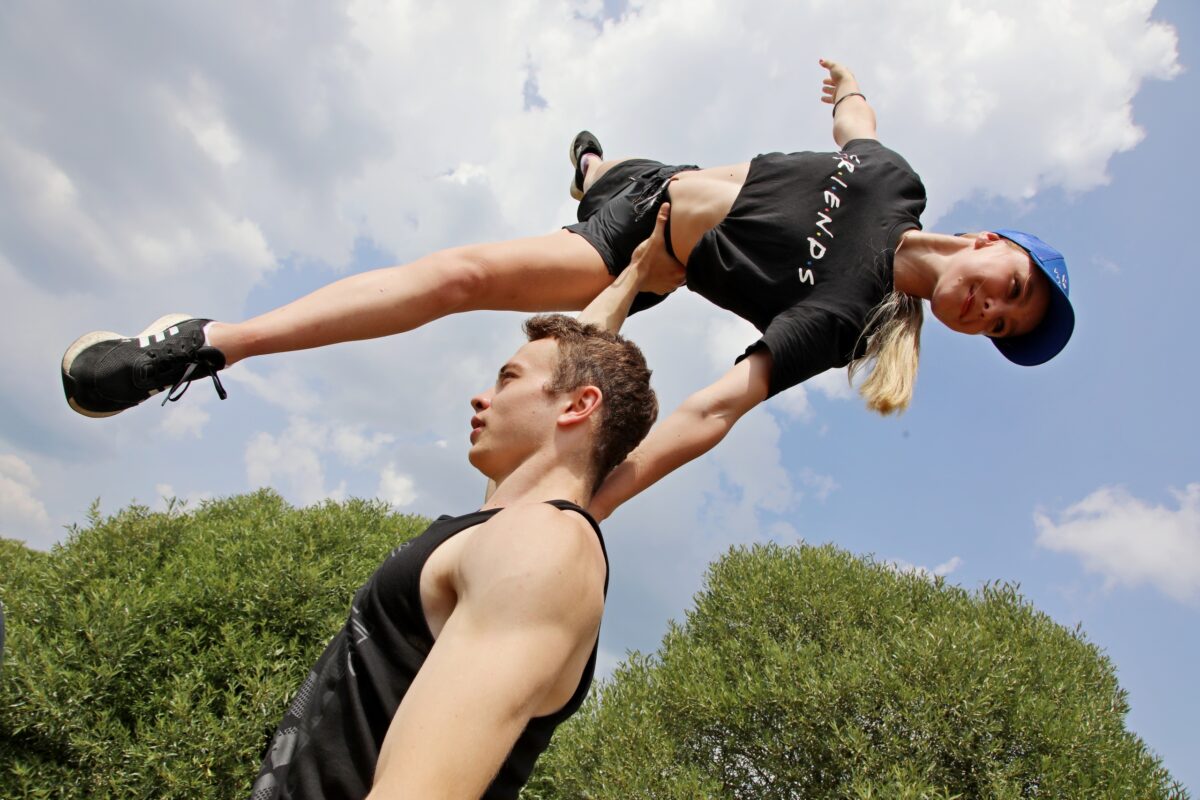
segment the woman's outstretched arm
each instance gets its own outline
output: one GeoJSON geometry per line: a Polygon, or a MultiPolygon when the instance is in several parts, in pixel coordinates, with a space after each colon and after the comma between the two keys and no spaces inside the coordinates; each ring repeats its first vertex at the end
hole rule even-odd
{"type": "Polygon", "coordinates": [[[716,382],[692,395],[674,412],[656,426],[642,443],[609,475],[591,501],[589,511],[599,520],[606,518],[617,507],[677,468],[707,452],[722,440],[738,419],[768,396],[771,356],[767,350],[760,349],[737,364],[716,382]]]}
{"type": "Polygon", "coordinates": [[[833,105],[834,109],[833,137],[839,149],[853,139],[876,139],[876,118],[873,110],[864,97],[852,72],[846,66],[821,58],[820,65],[829,71],[829,76],[824,79],[822,102],[833,105]]]}
{"type": "Polygon", "coordinates": [[[665,295],[684,284],[686,273],[684,266],[666,251],[664,233],[670,210],[669,204],[663,204],[658,213],[653,233],[635,249],[628,267],[580,313],[579,321],[596,325],[614,333],[618,332],[628,314],[630,306],[638,293],[642,291],[665,295]]]}

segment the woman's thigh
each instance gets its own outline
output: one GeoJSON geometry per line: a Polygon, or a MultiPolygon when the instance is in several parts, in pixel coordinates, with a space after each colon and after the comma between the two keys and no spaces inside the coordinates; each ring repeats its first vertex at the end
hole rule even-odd
{"type": "Polygon", "coordinates": [[[469,272],[470,291],[465,293],[460,310],[508,310],[528,312],[581,309],[614,280],[597,250],[582,237],[564,229],[542,236],[456,248],[444,253],[455,267],[469,272]]]}

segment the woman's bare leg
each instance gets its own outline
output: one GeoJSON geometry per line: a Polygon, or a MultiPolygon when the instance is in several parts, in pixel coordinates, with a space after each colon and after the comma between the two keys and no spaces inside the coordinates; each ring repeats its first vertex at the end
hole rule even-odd
{"type": "Polygon", "coordinates": [[[586,158],[584,173],[583,192],[586,193],[597,180],[601,177],[610,169],[620,163],[628,159],[624,158],[604,160],[597,156],[590,154],[586,158]]]}
{"type": "Polygon", "coordinates": [[[317,347],[345,341],[375,338],[407,331],[446,315],[471,310],[549,311],[581,309],[613,280],[598,252],[579,235],[562,230],[544,236],[443,250],[404,265],[375,270],[342,279],[282,307],[241,323],[213,323],[207,328],[208,343],[222,351],[228,365],[251,356],[317,347]]]}

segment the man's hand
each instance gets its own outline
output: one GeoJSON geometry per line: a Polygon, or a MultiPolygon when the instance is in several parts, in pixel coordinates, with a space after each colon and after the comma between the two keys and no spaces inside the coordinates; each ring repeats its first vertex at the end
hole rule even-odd
{"type": "Polygon", "coordinates": [[[649,237],[637,246],[632,255],[629,268],[639,276],[638,290],[658,294],[668,294],[686,283],[686,268],[667,251],[665,236],[665,228],[670,212],[670,203],[663,203],[657,215],[655,228],[649,237]]]}
{"type": "Polygon", "coordinates": [[[686,276],[685,268],[667,252],[665,244],[665,228],[669,213],[669,204],[663,204],[657,215],[655,227],[649,238],[639,244],[632,255],[630,265],[580,313],[579,322],[593,324],[615,333],[619,331],[638,292],[643,291],[666,295],[683,284],[686,276]]]}

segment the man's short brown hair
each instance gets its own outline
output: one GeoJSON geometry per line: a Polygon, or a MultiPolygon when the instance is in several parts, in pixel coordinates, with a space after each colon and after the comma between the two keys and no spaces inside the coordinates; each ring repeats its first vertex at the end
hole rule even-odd
{"type": "Polygon", "coordinates": [[[632,342],[614,333],[560,314],[531,316],[523,325],[529,342],[552,337],[558,343],[558,362],[546,391],[558,394],[589,385],[596,386],[603,394],[598,435],[594,446],[592,462],[595,473],[593,492],[597,489],[604,479],[645,437],[657,417],[658,405],[656,396],[650,385],[651,372],[640,349],[632,342]]]}

